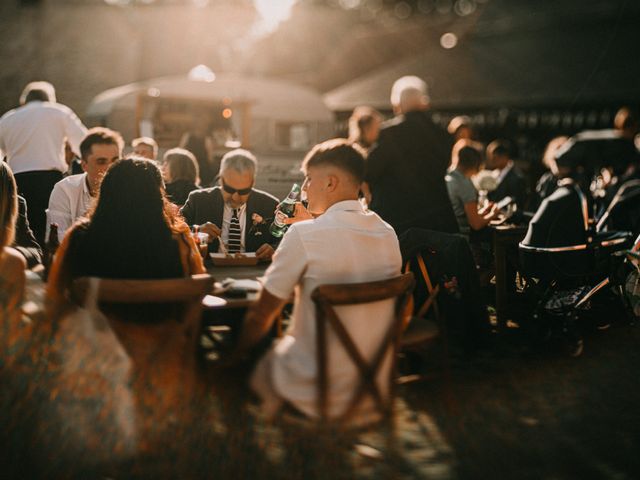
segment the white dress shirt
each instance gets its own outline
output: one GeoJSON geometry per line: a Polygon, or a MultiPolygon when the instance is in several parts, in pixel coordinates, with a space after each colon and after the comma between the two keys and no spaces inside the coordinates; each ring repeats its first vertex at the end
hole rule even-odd
{"type": "Polygon", "coordinates": [[[57,223],[59,240],[62,241],[66,231],[70,228],[77,218],[85,215],[88,210],[92,205],[94,199],[90,194],[87,182],[87,174],[83,173],[66,177],[55,185],[50,196],[49,205],[47,212],[47,221],[46,238],[48,239],[50,227],[50,223],[57,223]]]}
{"type": "Polygon", "coordinates": [[[57,170],[64,173],[68,168],[64,154],[64,143],[65,137],[75,152],[79,152],[79,146],[88,131],[72,110],[62,104],[38,101],[31,101],[24,105],[8,112],[0,118],[0,148],[7,157],[8,163],[14,174],[33,171],[57,170]]]}
{"type": "MultiPolygon", "coordinates": [[[[225,202],[224,206],[222,227],[221,228],[221,239],[225,247],[227,247],[228,243],[230,224],[234,209],[232,208],[225,202]]],[[[237,209],[238,211],[238,216],[241,232],[241,245],[240,252],[245,252],[245,238],[246,234],[245,230],[246,222],[246,203],[237,209]]],[[[223,252],[222,248],[219,248],[219,252],[223,252]]]]}
{"type": "MultiPolygon", "coordinates": [[[[292,225],[281,242],[265,275],[264,288],[277,297],[287,300],[295,291],[295,303],[291,327],[284,338],[274,347],[271,376],[271,381],[277,393],[307,415],[316,416],[316,343],[315,306],[309,295],[316,287],[323,284],[368,282],[389,279],[400,274],[402,261],[397,237],[393,229],[374,212],[364,210],[357,200],[336,203],[320,217],[292,225]]],[[[355,306],[336,307],[336,311],[365,359],[370,362],[393,319],[394,302],[390,300],[355,306]]],[[[328,335],[329,416],[342,414],[354,393],[359,373],[330,327],[328,335]]],[[[383,363],[378,380],[382,392],[386,392],[391,357],[389,353],[383,363]]]]}

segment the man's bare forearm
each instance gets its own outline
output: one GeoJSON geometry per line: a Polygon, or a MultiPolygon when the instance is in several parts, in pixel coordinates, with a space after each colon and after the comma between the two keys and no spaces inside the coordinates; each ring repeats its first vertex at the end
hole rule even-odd
{"type": "Polygon", "coordinates": [[[263,289],[258,300],[248,311],[244,319],[241,337],[238,346],[238,351],[242,352],[250,349],[260,342],[269,332],[274,322],[279,316],[286,302],[287,301],[275,296],[263,289]]]}

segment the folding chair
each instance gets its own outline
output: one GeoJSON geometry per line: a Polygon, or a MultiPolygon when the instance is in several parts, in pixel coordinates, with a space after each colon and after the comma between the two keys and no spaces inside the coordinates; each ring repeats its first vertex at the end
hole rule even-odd
{"type": "MultiPolygon", "coordinates": [[[[413,317],[424,318],[425,316],[432,307],[436,321],[439,325],[441,322],[440,310],[437,301],[437,297],[440,291],[440,285],[434,285],[428,272],[424,258],[422,254],[418,253],[415,258],[415,260],[418,265],[420,276],[426,287],[427,293],[427,297],[421,306],[417,310],[413,317]]],[[[410,271],[410,262],[407,261],[404,268],[405,273],[410,271]]],[[[405,332],[406,337],[407,332],[405,332]]]]}
{"type": "MultiPolygon", "coordinates": [[[[425,347],[442,338],[443,342],[443,364],[448,373],[448,348],[446,336],[446,330],[437,300],[440,290],[440,285],[432,282],[422,253],[418,253],[414,258],[413,264],[418,266],[415,275],[422,280],[415,283],[418,289],[422,284],[426,290],[426,297],[422,304],[414,309],[414,313],[404,331],[401,340],[401,351],[422,353],[425,347]],[[432,311],[433,319],[427,317],[432,311]]],[[[410,374],[398,377],[398,383],[403,384],[428,378],[422,374],[410,374]]],[[[404,268],[404,272],[409,272],[412,262],[407,260],[404,268]]]]}

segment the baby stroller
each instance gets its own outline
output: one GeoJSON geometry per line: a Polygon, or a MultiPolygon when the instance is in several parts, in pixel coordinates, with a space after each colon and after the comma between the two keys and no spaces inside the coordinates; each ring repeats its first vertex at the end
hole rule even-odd
{"type": "Polygon", "coordinates": [[[630,315],[636,319],[640,319],[640,235],[638,235],[631,250],[622,252],[627,258],[628,272],[624,279],[624,293],[630,315]]]}
{"type": "Polygon", "coordinates": [[[581,355],[583,348],[583,341],[578,322],[591,311],[597,310],[594,306],[602,296],[602,301],[611,296],[611,286],[620,294],[623,281],[619,272],[621,264],[625,261],[623,256],[613,255],[617,252],[626,250],[631,245],[632,235],[627,232],[597,232],[590,227],[589,212],[589,202],[576,182],[567,179],[551,196],[544,200],[530,223],[526,237],[519,245],[521,272],[525,286],[524,290],[532,304],[532,324],[546,337],[560,338],[564,346],[572,356],[581,355]]]}
{"type": "Polygon", "coordinates": [[[640,235],[640,178],[630,178],[621,184],[608,206],[598,221],[597,227],[598,231],[613,230],[620,230],[629,231],[636,235],[640,235]]]}

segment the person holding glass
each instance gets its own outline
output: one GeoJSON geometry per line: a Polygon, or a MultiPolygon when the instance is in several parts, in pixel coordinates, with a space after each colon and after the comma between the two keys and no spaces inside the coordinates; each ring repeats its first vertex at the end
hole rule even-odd
{"type": "Polygon", "coordinates": [[[461,233],[469,238],[471,232],[480,230],[487,226],[498,214],[497,206],[491,202],[479,207],[478,200],[478,193],[471,179],[480,171],[482,164],[482,150],[480,145],[469,140],[459,140],[454,146],[452,153],[452,168],[445,178],[449,195],[459,227],[461,233]]]}

